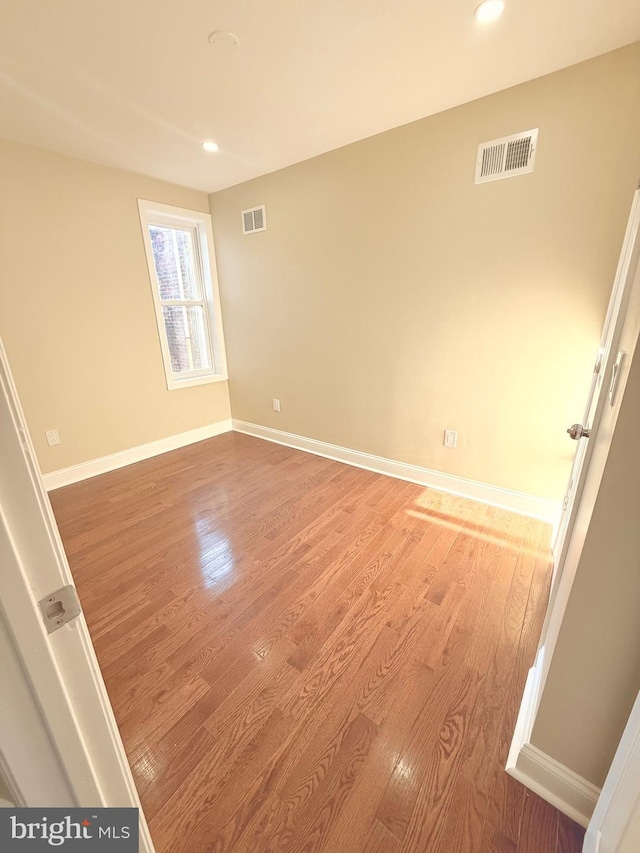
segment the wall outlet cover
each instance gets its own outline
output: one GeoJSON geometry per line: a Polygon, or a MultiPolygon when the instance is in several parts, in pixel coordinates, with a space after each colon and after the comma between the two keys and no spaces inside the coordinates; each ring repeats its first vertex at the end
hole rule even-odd
{"type": "Polygon", "coordinates": [[[444,446],[450,449],[455,449],[457,446],[457,431],[453,430],[445,429],[444,434],[444,446]]]}
{"type": "Polygon", "coordinates": [[[61,441],[57,430],[53,429],[54,430],[49,430],[45,431],[46,438],[48,446],[53,446],[61,444],[61,441]]]}

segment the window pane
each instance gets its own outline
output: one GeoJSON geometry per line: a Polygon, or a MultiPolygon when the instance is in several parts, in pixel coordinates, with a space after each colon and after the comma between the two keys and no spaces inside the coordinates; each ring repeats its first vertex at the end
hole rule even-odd
{"type": "Polygon", "coordinates": [[[163,306],[163,314],[171,360],[172,370],[176,374],[208,369],[212,367],[206,330],[203,306],[163,306]]]}
{"type": "Polygon", "coordinates": [[[202,298],[199,280],[196,270],[193,230],[151,225],[149,229],[155,267],[159,285],[160,298],[164,300],[174,299],[181,300],[198,300],[202,298]]]}

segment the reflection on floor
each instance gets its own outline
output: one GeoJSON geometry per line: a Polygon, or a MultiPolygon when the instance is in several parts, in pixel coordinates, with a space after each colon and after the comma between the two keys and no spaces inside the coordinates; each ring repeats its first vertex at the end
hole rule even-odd
{"type": "Polygon", "coordinates": [[[504,773],[503,768],[528,668],[533,662],[549,584],[549,528],[540,522],[238,434],[231,433],[53,492],[52,502],[158,853],[204,853],[208,851],[290,851],[462,853],[579,851],[582,831],[504,773]]]}

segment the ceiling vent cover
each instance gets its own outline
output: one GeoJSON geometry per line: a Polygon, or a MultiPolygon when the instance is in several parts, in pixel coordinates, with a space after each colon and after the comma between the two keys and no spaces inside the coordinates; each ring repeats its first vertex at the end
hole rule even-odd
{"type": "Polygon", "coordinates": [[[251,209],[243,210],[242,213],[243,233],[244,235],[266,230],[266,215],[265,204],[251,209]]]}
{"type": "Polygon", "coordinates": [[[532,172],[534,167],[538,133],[538,128],[487,142],[479,145],[476,166],[475,183],[477,184],[532,172]]]}

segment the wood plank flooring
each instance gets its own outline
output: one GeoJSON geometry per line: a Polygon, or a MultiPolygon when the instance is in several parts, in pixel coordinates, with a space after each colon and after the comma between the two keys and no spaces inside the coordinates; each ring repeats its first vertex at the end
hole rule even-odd
{"type": "Polygon", "coordinates": [[[503,772],[526,676],[539,638],[550,578],[549,528],[540,522],[242,435],[230,433],[51,493],[52,503],[158,853],[209,853],[213,851],[375,853],[578,853],[583,831],[503,772]]]}

